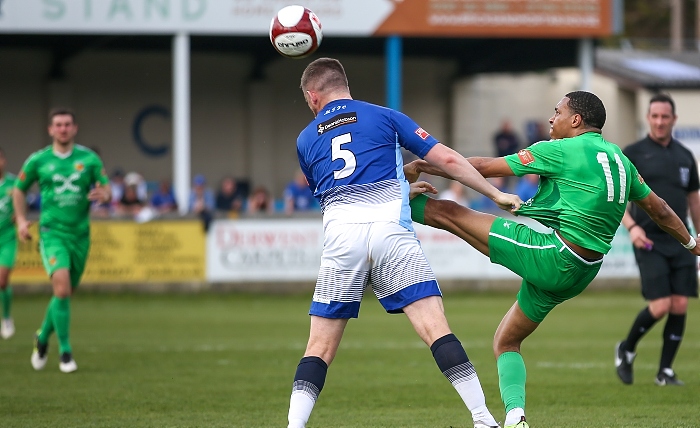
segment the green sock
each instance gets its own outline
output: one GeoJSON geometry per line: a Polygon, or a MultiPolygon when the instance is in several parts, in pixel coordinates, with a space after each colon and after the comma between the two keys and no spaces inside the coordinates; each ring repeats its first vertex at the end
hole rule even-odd
{"type": "Polygon", "coordinates": [[[520,353],[514,352],[505,352],[498,357],[497,364],[499,379],[499,386],[501,393],[502,400],[505,406],[506,413],[515,408],[525,408],[525,397],[526,369],[523,358],[520,353]]]}
{"type": "Polygon", "coordinates": [[[41,344],[47,344],[51,335],[54,331],[54,327],[52,315],[52,310],[56,297],[52,297],[47,307],[44,319],[41,326],[38,339],[41,344]]]}
{"type": "Polygon", "coordinates": [[[69,339],[70,327],[70,297],[62,298],[53,297],[52,304],[51,316],[53,320],[53,324],[56,332],[59,344],[59,353],[72,352],[69,339]]]}
{"type": "Polygon", "coordinates": [[[425,207],[429,198],[426,194],[421,194],[410,200],[411,216],[412,220],[416,222],[421,224],[425,224],[424,217],[424,213],[425,207]]]}
{"type": "Polygon", "coordinates": [[[2,289],[0,295],[2,299],[3,315],[4,318],[11,318],[11,310],[13,295],[11,286],[7,286],[3,291],[2,289]]]}

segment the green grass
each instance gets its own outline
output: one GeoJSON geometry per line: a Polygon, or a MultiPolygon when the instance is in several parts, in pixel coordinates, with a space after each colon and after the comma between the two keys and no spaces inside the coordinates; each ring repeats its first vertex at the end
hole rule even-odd
{"type": "MultiPolygon", "coordinates": [[[[29,363],[32,333],[40,323],[48,296],[17,296],[15,302],[16,337],[0,343],[0,427],[285,427],[291,382],[308,335],[308,296],[208,295],[78,295],[73,301],[72,342],[79,371],[68,376],[59,372],[55,338],[50,345],[49,363],[43,372],[34,372],[29,363]]],[[[685,339],[674,365],[686,387],[658,387],[652,383],[660,351],[660,325],[641,342],[635,367],[635,386],[623,386],[613,373],[613,345],[624,335],[643,302],[636,292],[588,292],[556,309],[526,343],[522,351],[528,368],[527,411],[531,427],[700,427],[697,408],[700,391],[700,326],[697,321],[699,302],[692,300],[685,339]]],[[[470,417],[455,391],[439,372],[431,356],[403,315],[386,315],[373,297],[367,296],[359,319],[351,321],[308,427],[470,427],[470,417]]],[[[504,419],[495,364],[491,351],[491,338],[499,320],[512,303],[514,294],[472,294],[451,292],[446,295],[446,312],[452,328],[464,344],[477,369],[491,409],[498,419],[504,419]]]]}

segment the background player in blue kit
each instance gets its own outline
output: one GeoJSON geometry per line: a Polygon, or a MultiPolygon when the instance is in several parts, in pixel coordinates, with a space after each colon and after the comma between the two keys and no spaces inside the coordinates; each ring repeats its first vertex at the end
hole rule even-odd
{"type": "Polygon", "coordinates": [[[319,273],[310,310],[311,320],[310,336],[305,353],[296,370],[290,402],[288,418],[290,428],[304,427],[324,385],[328,366],[334,358],[348,320],[357,317],[364,289],[369,284],[388,313],[404,312],[420,337],[430,348],[440,369],[456,389],[471,412],[475,428],[499,426],[485,405],[485,398],[478,377],[461,344],[451,332],[444,314],[440,289],[412,228],[409,201],[409,185],[404,176],[401,146],[447,172],[458,181],[489,197],[502,208],[510,211],[519,208],[522,201],[516,196],[501,192],[486,181],[460,154],[441,144],[412,120],[400,112],[352,99],[344,69],[338,60],[321,57],[307,66],[301,78],[301,86],[306,102],[316,117],[300,134],[297,141],[297,150],[301,168],[322,208],[324,232],[324,246],[319,273]]]}

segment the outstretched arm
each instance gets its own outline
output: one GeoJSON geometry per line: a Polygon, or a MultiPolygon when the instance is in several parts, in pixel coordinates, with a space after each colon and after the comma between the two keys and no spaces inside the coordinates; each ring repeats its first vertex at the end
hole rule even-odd
{"type": "Polygon", "coordinates": [[[658,224],[662,229],[671,235],[687,248],[695,255],[700,255],[700,246],[697,246],[697,238],[693,238],[690,234],[682,221],[668,205],[664,200],[660,198],[652,191],[648,196],[643,199],[634,202],[648,214],[654,222],[658,224]]]}
{"type": "Polygon", "coordinates": [[[470,163],[467,159],[455,151],[442,144],[438,143],[425,156],[426,161],[443,172],[443,177],[449,177],[467,186],[488,197],[498,204],[504,210],[511,211],[520,207],[522,201],[518,196],[501,192],[485,179],[470,163]]]}

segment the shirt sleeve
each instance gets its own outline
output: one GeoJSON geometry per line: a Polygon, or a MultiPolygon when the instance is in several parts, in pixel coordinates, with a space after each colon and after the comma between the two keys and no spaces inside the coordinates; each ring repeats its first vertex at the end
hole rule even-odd
{"type": "Polygon", "coordinates": [[[30,156],[25,162],[21,169],[18,177],[15,183],[15,187],[21,191],[25,193],[38,178],[37,165],[35,156],[30,156]]]}
{"type": "Polygon", "coordinates": [[[545,141],[534,144],[528,148],[521,150],[514,154],[503,157],[510,167],[515,175],[520,177],[527,174],[535,174],[547,177],[554,177],[561,173],[563,166],[563,153],[560,140],[555,140],[551,141],[545,141]]]}
{"type": "Polygon", "coordinates": [[[643,178],[638,172],[636,168],[632,162],[629,162],[630,170],[630,174],[632,178],[630,188],[629,200],[633,201],[636,200],[640,200],[646,198],[651,192],[650,187],[645,183],[643,178]]]}
{"type": "Polygon", "coordinates": [[[100,185],[105,185],[109,184],[109,179],[107,175],[102,161],[99,156],[95,156],[96,160],[93,173],[93,182],[102,184],[100,185]]]}
{"type": "Polygon", "coordinates": [[[400,112],[393,110],[389,110],[389,118],[398,135],[398,141],[400,145],[421,158],[423,158],[439,141],[432,136],[406,115],[400,112]]]}
{"type": "Polygon", "coordinates": [[[698,191],[700,188],[700,180],[698,174],[697,164],[694,159],[691,163],[690,175],[689,180],[687,191],[689,193],[698,191]]]}

